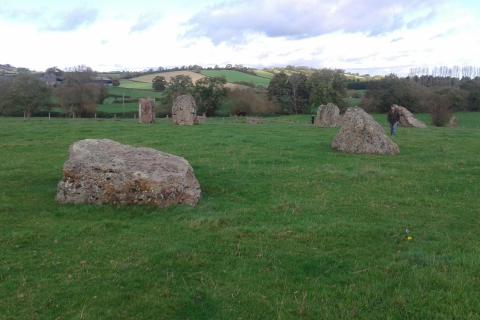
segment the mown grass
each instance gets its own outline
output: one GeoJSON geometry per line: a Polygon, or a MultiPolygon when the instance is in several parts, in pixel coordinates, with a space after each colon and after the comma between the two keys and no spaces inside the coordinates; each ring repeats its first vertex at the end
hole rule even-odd
{"type": "Polygon", "coordinates": [[[128,80],[127,79],[124,79],[120,80],[120,86],[121,88],[134,89],[148,90],[152,90],[152,84],[150,83],[141,82],[128,80]]]}
{"type": "Polygon", "coordinates": [[[257,86],[268,87],[269,83],[270,83],[270,79],[249,74],[241,72],[234,70],[202,70],[201,73],[202,74],[209,77],[225,77],[227,81],[231,83],[240,82],[246,82],[251,83],[257,86]]]}
{"type": "Polygon", "coordinates": [[[126,96],[124,97],[136,98],[136,99],[140,98],[157,97],[157,98],[162,96],[164,94],[161,92],[156,92],[151,90],[134,89],[130,88],[116,87],[109,87],[107,92],[111,95],[116,95],[120,97],[124,95],[126,96]]]}
{"type": "Polygon", "coordinates": [[[114,113],[112,114],[119,113],[125,113],[138,111],[138,103],[125,103],[125,105],[117,103],[113,103],[109,104],[108,103],[104,103],[104,104],[98,106],[97,109],[98,111],[108,113],[114,113]]]}
{"type": "MultiPolygon", "coordinates": [[[[164,119],[151,126],[142,126],[133,121],[38,119],[27,120],[0,117],[0,319],[390,319],[478,319],[480,315],[480,197],[480,114],[459,114],[461,128],[400,129],[396,140],[402,153],[394,157],[346,155],[332,151],[329,145],[337,129],[316,129],[308,124],[309,116],[267,118],[265,125],[249,125],[229,119],[210,119],[208,124],[192,127],[175,127],[164,119]],[[109,138],[128,144],[151,147],[182,156],[189,160],[202,187],[203,197],[197,208],[179,206],[168,208],[58,205],[53,199],[70,143],[85,138],[109,138]],[[405,241],[404,228],[411,229],[412,241],[405,241]]],[[[385,124],[383,114],[376,118],[385,124]]]]}

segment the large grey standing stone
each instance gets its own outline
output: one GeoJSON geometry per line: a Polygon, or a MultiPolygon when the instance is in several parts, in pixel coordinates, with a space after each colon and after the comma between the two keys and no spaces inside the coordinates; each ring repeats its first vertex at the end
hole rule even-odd
{"type": "Polygon", "coordinates": [[[317,115],[315,119],[315,127],[330,128],[338,127],[341,119],[340,114],[340,110],[336,105],[332,103],[328,103],[327,105],[322,105],[318,108],[317,115]]]}
{"type": "Polygon", "coordinates": [[[59,182],[56,200],[61,203],[86,204],[109,204],[132,205],[146,204],[161,207],[165,207],[176,204],[187,204],[195,207],[201,196],[200,186],[189,163],[183,158],[148,148],[137,148],[106,139],[98,140],[88,139],[79,141],[70,146],[69,158],[65,163],[63,169],[63,179],[59,182]]]}
{"type": "Polygon", "coordinates": [[[140,99],[139,102],[139,122],[142,123],[146,124],[150,124],[155,122],[155,102],[149,99],[140,99]]]}
{"type": "Polygon", "coordinates": [[[399,112],[400,116],[400,125],[403,127],[424,128],[428,127],[421,121],[415,118],[415,116],[406,108],[402,106],[394,105],[393,104],[393,108],[397,110],[399,112]]]}
{"type": "Polygon", "coordinates": [[[373,118],[373,117],[360,108],[348,108],[342,119],[342,125],[339,132],[332,142],[332,148],[336,150],[349,153],[366,154],[380,154],[393,155],[399,153],[399,147],[386,135],[384,130],[373,118]]]}
{"type": "Polygon", "coordinates": [[[180,125],[194,125],[195,123],[197,107],[193,96],[189,95],[182,95],[175,98],[172,109],[172,119],[175,124],[180,125]]]}

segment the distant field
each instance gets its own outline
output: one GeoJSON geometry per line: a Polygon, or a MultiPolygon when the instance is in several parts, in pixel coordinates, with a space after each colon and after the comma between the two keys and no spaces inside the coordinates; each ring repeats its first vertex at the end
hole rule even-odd
{"type": "Polygon", "coordinates": [[[272,74],[276,74],[282,72],[288,75],[291,75],[297,72],[302,72],[308,75],[312,73],[313,71],[309,69],[304,69],[294,70],[283,68],[275,68],[271,69],[264,70],[272,74]]]}
{"type": "Polygon", "coordinates": [[[237,82],[247,82],[252,83],[258,86],[268,87],[270,80],[265,78],[244,73],[234,70],[202,70],[202,74],[209,77],[225,77],[227,81],[232,83],[237,82]]]}
{"type": "Polygon", "coordinates": [[[122,80],[120,80],[120,87],[124,88],[133,89],[152,90],[152,83],[148,83],[135,81],[124,79],[122,80]]]}
{"type": "Polygon", "coordinates": [[[274,73],[262,70],[255,70],[255,72],[258,76],[266,78],[272,79],[274,75],[274,73]]]}
{"type": "Polygon", "coordinates": [[[153,80],[156,76],[160,76],[165,77],[166,81],[168,82],[174,77],[180,75],[184,75],[189,76],[192,80],[194,82],[205,77],[201,74],[190,71],[173,71],[169,72],[166,72],[151,74],[146,75],[130,79],[138,82],[142,82],[150,84],[150,88],[151,88],[151,84],[153,80]]]}
{"type": "Polygon", "coordinates": [[[363,96],[365,95],[366,91],[367,90],[348,90],[347,93],[347,98],[344,99],[348,106],[351,107],[359,106],[363,96]]]}
{"type": "Polygon", "coordinates": [[[164,93],[152,91],[151,88],[148,90],[137,89],[120,87],[109,87],[108,90],[109,94],[121,96],[123,95],[128,96],[132,98],[138,98],[157,97],[161,97],[164,93]]]}
{"type": "Polygon", "coordinates": [[[125,75],[121,73],[100,73],[99,75],[103,77],[108,77],[114,79],[118,79],[118,80],[122,78],[125,75]]]}
{"type": "Polygon", "coordinates": [[[110,96],[105,99],[102,104],[98,105],[97,108],[98,111],[107,113],[118,114],[132,112],[137,111],[138,107],[138,99],[143,98],[158,98],[162,97],[163,93],[150,90],[144,90],[136,88],[113,87],[109,87],[108,92],[110,96]],[[127,101],[124,106],[122,102],[123,95],[127,101]],[[130,101],[133,99],[135,102],[130,101]],[[113,102],[117,101],[117,103],[113,102]]]}
{"type": "MultiPolygon", "coordinates": [[[[130,79],[134,84],[127,83],[127,86],[136,87],[136,86],[141,89],[146,87],[147,83],[151,90],[151,83],[153,79],[157,76],[161,76],[165,77],[166,81],[170,81],[174,77],[180,75],[189,76],[194,84],[197,81],[206,77],[207,75],[197,73],[190,71],[173,71],[171,72],[166,72],[147,75],[134,78],[130,79]]],[[[228,83],[224,86],[231,89],[238,89],[249,88],[242,85],[232,83],[227,79],[228,83]]],[[[254,76],[252,78],[260,78],[254,76]]],[[[227,71],[230,72],[232,71],[227,71]]],[[[235,80],[238,81],[240,80],[235,80]]]]}

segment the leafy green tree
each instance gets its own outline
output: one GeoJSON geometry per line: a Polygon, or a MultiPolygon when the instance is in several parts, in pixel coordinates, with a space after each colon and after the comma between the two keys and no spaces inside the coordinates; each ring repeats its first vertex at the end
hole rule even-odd
{"type": "Polygon", "coordinates": [[[267,90],[269,98],[273,98],[277,100],[283,112],[287,113],[291,113],[291,88],[288,82],[289,77],[285,72],[281,72],[275,74],[271,80],[267,90]]]}
{"type": "Polygon", "coordinates": [[[294,73],[290,76],[282,72],[274,75],[267,89],[269,97],[274,97],[278,102],[285,113],[294,113],[296,114],[304,112],[306,104],[308,101],[309,92],[307,86],[307,78],[305,74],[300,72],[294,73]]]}
{"type": "Polygon", "coordinates": [[[188,94],[192,94],[194,87],[192,80],[189,76],[183,75],[177,75],[179,76],[172,77],[169,82],[167,86],[165,91],[165,95],[161,98],[160,102],[166,109],[170,110],[175,98],[181,95],[188,94]]]}
{"type": "Polygon", "coordinates": [[[193,89],[193,83],[191,77],[184,75],[179,75],[172,78],[171,79],[167,87],[170,92],[173,96],[183,95],[184,94],[191,93],[193,89]]]}
{"type": "Polygon", "coordinates": [[[467,109],[470,111],[480,111],[480,78],[473,79],[469,79],[465,78],[467,79],[462,79],[462,84],[460,85],[461,89],[465,90],[467,93],[467,109]]]}
{"type": "Polygon", "coordinates": [[[197,105],[199,113],[205,113],[209,116],[214,115],[216,111],[225,97],[227,92],[224,86],[226,83],[226,79],[219,77],[206,77],[196,81],[194,89],[194,95],[197,105]]]}
{"type": "Polygon", "coordinates": [[[156,91],[161,92],[165,90],[167,86],[167,82],[164,76],[157,76],[153,78],[152,83],[152,87],[154,91],[156,91]]]}
{"type": "Polygon", "coordinates": [[[346,95],[345,78],[343,70],[322,69],[313,72],[309,77],[308,82],[308,88],[310,95],[309,99],[311,104],[316,107],[321,104],[334,103],[338,105],[343,104],[343,100],[346,95]]]}
{"type": "Polygon", "coordinates": [[[290,96],[292,108],[295,114],[304,113],[306,105],[308,101],[309,95],[307,84],[307,76],[303,73],[294,73],[289,76],[287,82],[290,87],[290,96]]]}
{"type": "Polygon", "coordinates": [[[51,98],[51,92],[44,82],[39,79],[34,75],[26,73],[24,74],[20,74],[9,80],[3,80],[0,84],[0,110],[2,114],[16,114],[14,113],[24,112],[25,116],[30,117],[33,113],[43,109],[47,109],[51,98]]]}
{"type": "Polygon", "coordinates": [[[428,112],[430,109],[430,97],[436,90],[451,89],[456,89],[449,92],[454,95],[458,95],[458,101],[454,100],[458,106],[461,102],[463,93],[458,92],[458,88],[443,86],[445,85],[428,87],[412,79],[404,78],[400,78],[395,75],[389,75],[380,80],[373,81],[369,84],[367,92],[361,102],[361,107],[370,112],[387,112],[392,104],[403,105],[413,112],[428,112]]]}

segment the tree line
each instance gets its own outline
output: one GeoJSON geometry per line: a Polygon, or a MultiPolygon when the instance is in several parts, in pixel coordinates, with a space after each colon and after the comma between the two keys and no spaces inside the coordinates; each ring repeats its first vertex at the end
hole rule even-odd
{"type": "Polygon", "coordinates": [[[191,77],[184,75],[177,75],[179,76],[172,77],[168,83],[163,76],[158,76],[153,79],[152,85],[154,90],[165,93],[160,102],[164,106],[169,110],[170,110],[175,98],[181,95],[190,94],[195,98],[198,113],[204,113],[208,116],[213,116],[223,101],[227,94],[227,90],[225,87],[226,79],[222,77],[207,77],[200,79],[193,83],[191,77]]]}
{"type": "Polygon", "coordinates": [[[367,90],[360,106],[370,112],[386,112],[392,104],[396,104],[405,106],[413,112],[431,112],[438,108],[443,109],[447,109],[452,112],[463,111],[480,111],[480,77],[474,79],[466,77],[460,79],[456,77],[436,77],[429,75],[400,78],[395,75],[389,75],[380,80],[376,80],[365,84],[367,90]]]}
{"type": "MultiPolygon", "coordinates": [[[[158,101],[167,114],[176,96],[183,94],[192,94],[197,102],[199,113],[205,113],[209,116],[216,115],[221,105],[227,103],[233,114],[268,113],[294,114],[311,113],[321,104],[332,102],[344,109],[347,89],[362,90],[366,91],[359,105],[369,112],[386,112],[392,104],[402,105],[414,112],[432,112],[436,110],[444,110],[448,112],[465,111],[480,111],[480,77],[472,78],[466,77],[460,78],[448,76],[416,75],[405,78],[389,75],[381,79],[361,82],[347,80],[342,70],[322,69],[318,70],[297,68],[291,68],[275,74],[266,90],[247,88],[227,90],[225,78],[215,78],[205,77],[193,83],[192,79],[184,74],[174,77],[167,82],[164,77],[158,76],[153,79],[152,90],[166,93],[158,101]]],[[[22,115],[29,116],[40,111],[49,110],[55,107],[62,108],[65,114],[82,116],[92,114],[108,95],[106,87],[97,81],[97,75],[91,68],[80,66],[64,72],[55,68],[46,71],[62,78],[62,82],[55,86],[49,86],[37,75],[30,73],[22,73],[15,76],[0,77],[0,115],[22,115]]],[[[474,69],[464,67],[462,72],[471,75],[474,69]]],[[[445,74],[451,73],[439,68],[445,74]]]]}
{"type": "Polygon", "coordinates": [[[284,72],[276,73],[273,77],[267,89],[268,94],[270,98],[275,100],[280,106],[283,113],[290,114],[295,114],[308,113],[321,104],[325,104],[331,102],[343,107],[346,94],[346,79],[343,70],[322,69],[309,72],[303,72],[294,70],[289,74],[284,72]]]}
{"type": "Polygon", "coordinates": [[[50,110],[54,107],[59,107],[63,109],[65,113],[73,116],[77,115],[80,116],[95,113],[97,104],[101,104],[108,94],[107,90],[104,85],[96,81],[97,74],[90,68],[83,66],[79,66],[69,70],[68,72],[61,72],[62,79],[62,83],[54,86],[48,85],[42,78],[35,74],[30,73],[26,73],[0,79],[0,114],[5,115],[18,115],[22,113],[24,116],[28,117],[37,112],[50,110]]]}

